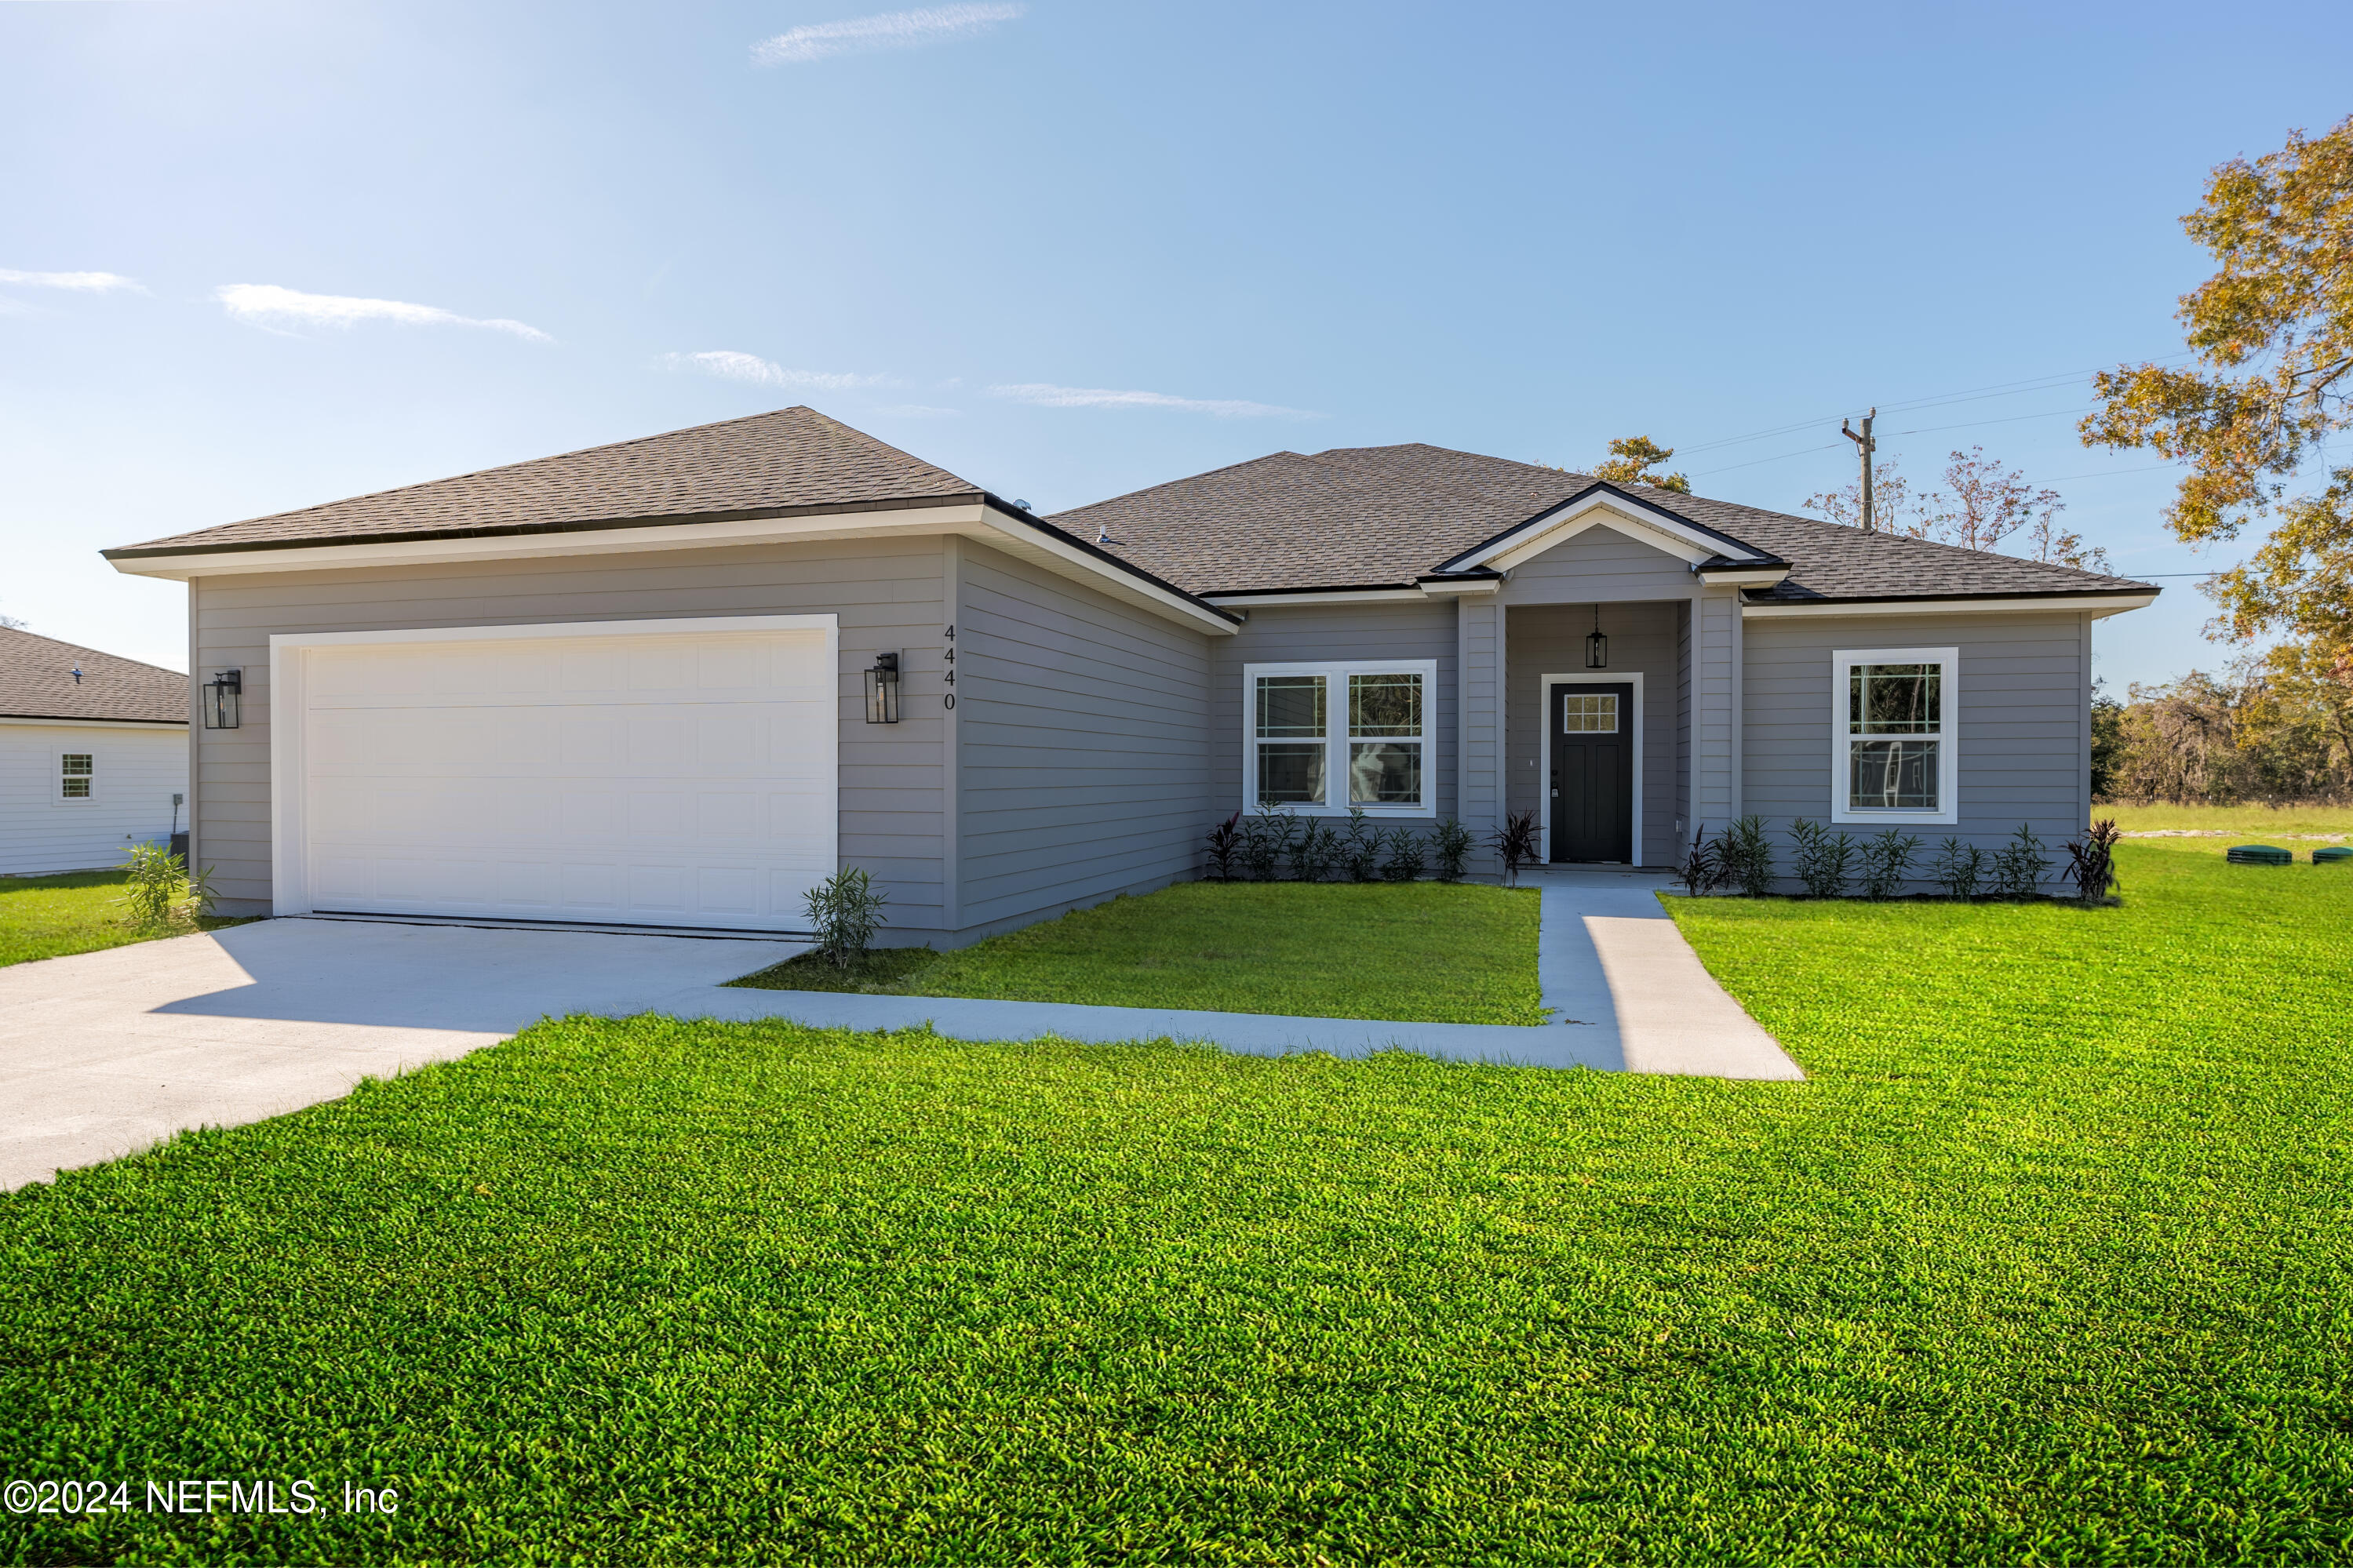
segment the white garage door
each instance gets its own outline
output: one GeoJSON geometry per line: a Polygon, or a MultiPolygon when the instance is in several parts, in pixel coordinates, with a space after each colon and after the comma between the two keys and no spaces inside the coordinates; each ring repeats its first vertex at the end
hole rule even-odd
{"type": "Polygon", "coordinates": [[[288,699],[300,695],[301,873],[311,910],[779,931],[805,930],[804,892],[837,868],[836,699],[831,626],[797,616],[791,629],[589,632],[428,641],[304,640],[288,699]]]}

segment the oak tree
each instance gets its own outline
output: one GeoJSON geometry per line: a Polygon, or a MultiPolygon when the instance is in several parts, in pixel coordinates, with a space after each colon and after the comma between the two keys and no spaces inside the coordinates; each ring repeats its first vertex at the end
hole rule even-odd
{"type": "Polygon", "coordinates": [[[2256,519],[2271,519],[2267,536],[2242,565],[2219,574],[2206,587],[2222,607],[2221,628],[2241,640],[2278,629],[2341,645],[2353,637],[2353,466],[2327,466],[2317,489],[2290,496],[2290,483],[2314,457],[2327,464],[2328,437],[2353,423],[2353,115],[2320,137],[2291,131],[2284,148],[2251,162],[2236,158],[2212,170],[2200,206],[2181,220],[2188,234],[2214,256],[2219,270],[2179,300],[2179,316],[2196,362],[2185,368],[2150,362],[2100,374],[2094,384],[2103,405],[2078,427],[2085,445],[2148,449],[2189,465],[2166,516],[2177,537],[2196,543],[2232,539],[2256,519]]]}

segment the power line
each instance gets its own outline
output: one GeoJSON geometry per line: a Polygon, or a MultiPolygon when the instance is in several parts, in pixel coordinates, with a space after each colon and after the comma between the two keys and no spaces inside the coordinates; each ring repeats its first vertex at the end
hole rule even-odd
{"type": "MultiPolygon", "coordinates": [[[[2088,412],[2093,405],[2082,407],[2049,411],[1990,420],[1968,422],[1935,427],[1919,427],[1890,434],[1897,436],[1934,433],[2039,418],[2074,415],[2088,412]]],[[[1690,477],[1701,478],[1837,447],[1837,443],[1829,443],[1762,458],[1750,460],[1713,470],[1704,470],[1690,477]]]]}
{"type": "MultiPolygon", "coordinates": [[[[1884,412],[1904,412],[1989,397],[2014,395],[2059,384],[2113,367],[2105,364],[2077,371],[2052,374],[1879,405],[1884,412]]],[[[1681,454],[1688,455],[1769,437],[1828,423],[1831,417],[1851,417],[1857,410],[1848,409],[1837,414],[1787,424],[1734,437],[1690,445],[1677,449],[1681,454]]],[[[2192,356],[2198,351],[2190,350],[2143,363],[2166,363],[2192,356]]]]}

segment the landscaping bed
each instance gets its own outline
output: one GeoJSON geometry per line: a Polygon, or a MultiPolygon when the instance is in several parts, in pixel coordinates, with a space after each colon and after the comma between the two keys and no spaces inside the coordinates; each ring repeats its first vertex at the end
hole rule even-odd
{"type": "Polygon", "coordinates": [[[185,1135],[165,1149],[0,1198],[0,1447],[22,1477],[286,1478],[399,1491],[397,1515],[11,1517],[6,1555],[21,1562],[801,1562],[2340,1563],[2353,1542],[2353,1226],[2343,1195],[2353,1131],[2352,879],[2325,868],[2228,868],[2212,849],[2126,845],[2124,906],[1673,900],[1702,957],[1812,1075],[1774,1085],[1445,1064],[1411,1057],[1261,1058],[1173,1046],[980,1045],[757,1025],[571,1019],[277,1121],[185,1135]]]}
{"type": "Polygon", "coordinates": [[[1535,972],[1539,898],[1534,889],[1432,882],[1345,884],[1194,882],[1134,898],[1121,898],[955,951],[879,949],[848,973],[812,954],[735,982],[739,985],[1395,1020],[1533,1026],[1545,1022],[1535,972]]]}

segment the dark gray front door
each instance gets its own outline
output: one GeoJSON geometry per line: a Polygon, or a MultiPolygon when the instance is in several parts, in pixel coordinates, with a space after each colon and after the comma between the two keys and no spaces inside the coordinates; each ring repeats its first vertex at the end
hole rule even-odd
{"type": "Polygon", "coordinates": [[[1551,860],[1557,862],[1592,861],[1632,863],[1632,685],[1627,684],[1555,686],[1548,721],[1551,726],[1551,860]]]}

